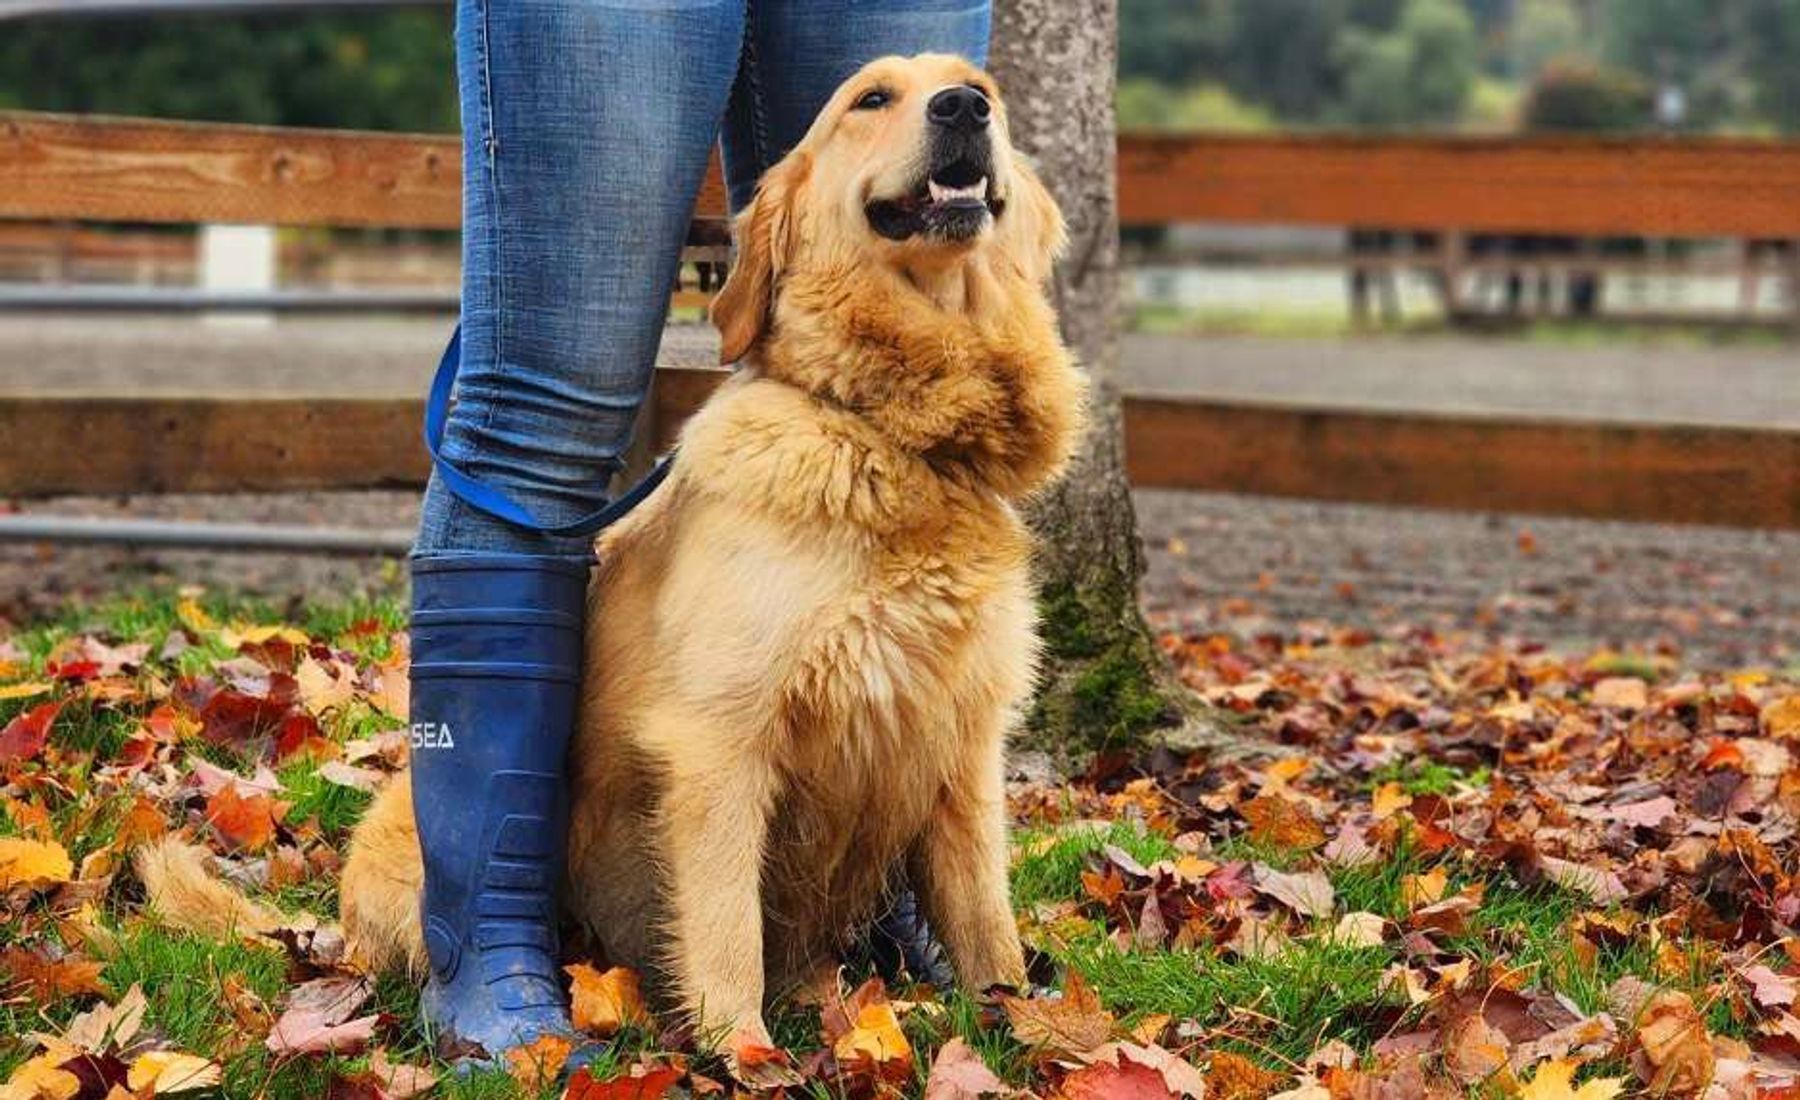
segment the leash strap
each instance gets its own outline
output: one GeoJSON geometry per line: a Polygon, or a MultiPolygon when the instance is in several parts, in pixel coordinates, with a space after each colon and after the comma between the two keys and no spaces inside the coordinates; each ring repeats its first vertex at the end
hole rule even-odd
{"type": "Polygon", "coordinates": [[[426,406],[424,442],[438,476],[454,495],[484,513],[532,531],[555,536],[584,536],[593,534],[624,517],[666,478],[673,461],[673,454],[656,465],[651,472],[621,496],[588,515],[563,524],[546,524],[500,490],[459,470],[441,452],[451,395],[460,365],[460,324],[450,339],[434,377],[426,406]]]}

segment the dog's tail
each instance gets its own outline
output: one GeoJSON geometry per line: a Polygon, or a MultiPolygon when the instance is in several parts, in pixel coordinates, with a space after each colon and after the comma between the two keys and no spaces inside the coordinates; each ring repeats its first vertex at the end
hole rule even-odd
{"type": "Polygon", "coordinates": [[[207,850],[174,836],[166,836],[137,850],[134,866],[147,891],[149,907],[166,922],[213,939],[228,939],[239,935],[268,933],[289,922],[280,912],[251,899],[213,873],[207,865],[207,850]]]}
{"type": "Polygon", "coordinates": [[[340,883],[340,908],[351,958],[371,972],[403,968],[418,977],[428,970],[420,911],[423,886],[422,858],[413,813],[409,773],[402,773],[380,791],[353,832],[340,883]]]}
{"type": "MultiPolygon", "coordinates": [[[[423,875],[417,836],[413,823],[409,779],[403,774],[381,791],[353,833],[340,884],[340,902],[349,961],[370,973],[404,968],[422,975],[427,965],[419,912],[423,875]]],[[[276,909],[250,898],[211,871],[206,849],[170,835],[143,847],[136,854],[135,867],[146,888],[149,906],[165,921],[214,939],[268,933],[294,923],[276,909]]]]}

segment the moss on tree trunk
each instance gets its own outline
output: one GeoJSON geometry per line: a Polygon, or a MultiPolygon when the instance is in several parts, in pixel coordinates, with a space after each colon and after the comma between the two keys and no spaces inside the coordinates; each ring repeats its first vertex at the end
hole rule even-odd
{"type": "Polygon", "coordinates": [[[1118,0],[996,0],[990,66],[1002,85],[1013,142],[1033,159],[1069,223],[1069,249],[1056,270],[1051,290],[1065,341],[1091,376],[1090,429],[1078,449],[1067,477],[1032,502],[1027,515],[1039,542],[1036,566],[1046,652],[1037,695],[1019,740],[1072,764],[1100,749],[1138,745],[1160,736],[1192,746],[1232,741],[1228,729],[1179,685],[1142,618],[1137,597],[1143,561],[1124,463],[1122,410],[1116,384],[1119,259],[1115,187],[1116,131],[1113,106],[1118,0]]]}

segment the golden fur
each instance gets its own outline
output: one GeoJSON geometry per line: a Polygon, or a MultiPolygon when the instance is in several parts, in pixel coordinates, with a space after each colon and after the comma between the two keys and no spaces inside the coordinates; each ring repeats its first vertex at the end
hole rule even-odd
{"type": "MultiPolygon", "coordinates": [[[[1051,198],[1006,141],[1004,110],[995,102],[993,188],[1006,208],[973,240],[887,239],[870,230],[863,204],[918,179],[928,94],[950,83],[992,84],[962,59],[931,55],[875,61],[841,88],[797,149],[771,172],[737,226],[740,260],[714,307],[726,357],[746,366],[687,424],[669,481],[602,539],[592,598],[584,708],[572,753],[572,819],[565,905],[592,933],[608,961],[644,969],[664,998],[739,1041],[765,1041],[763,1002],[810,974],[881,901],[890,868],[903,861],[966,986],[1022,980],[1022,958],[1006,891],[1002,741],[1032,683],[1036,650],[1028,536],[1013,503],[1059,474],[1079,429],[1083,382],[1060,343],[1042,287],[1063,232],[1051,198]],[[849,109],[876,82],[894,93],[889,110],[849,109]]],[[[384,790],[354,835],[341,889],[346,930],[368,964],[423,966],[418,919],[419,857],[406,781],[384,790]]]]}

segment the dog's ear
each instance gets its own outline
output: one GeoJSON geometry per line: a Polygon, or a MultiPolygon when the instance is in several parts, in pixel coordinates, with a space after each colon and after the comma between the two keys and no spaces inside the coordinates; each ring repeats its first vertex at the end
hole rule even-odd
{"type": "Polygon", "coordinates": [[[1055,262],[1063,253],[1067,244],[1066,225],[1058,205],[1026,156],[1014,153],[1009,216],[1018,236],[1013,239],[1013,259],[1030,280],[1041,285],[1050,278],[1055,262]]]}
{"type": "Polygon", "coordinates": [[[735,259],[727,280],[711,304],[710,317],[721,338],[720,361],[727,366],[741,360],[764,334],[768,326],[776,285],[787,263],[792,242],[794,201],[810,170],[810,159],[803,153],[793,153],[765,173],[749,206],[734,221],[735,259]]]}

